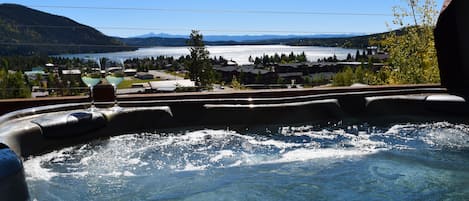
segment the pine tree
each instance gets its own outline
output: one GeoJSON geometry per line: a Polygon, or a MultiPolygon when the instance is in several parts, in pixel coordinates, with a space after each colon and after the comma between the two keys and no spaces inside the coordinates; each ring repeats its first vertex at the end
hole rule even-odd
{"type": "Polygon", "coordinates": [[[352,57],[350,53],[348,53],[347,56],[346,60],[349,61],[353,60],[352,59],[352,57]]]}
{"type": "Polygon", "coordinates": [[[203,39],[203,35],[198,32],[197,30],[193,30],[190,35],[190,39],[188,40],[188,44],[190,47],[190,58],[187,63],[189,74],[189,78],[197,84],[195,85],[207,88],[211,88],[213,83],[215,82],[215,73],[212,66],[209,56],[209,52],[206,48],[203,39]]]}
{"type": "Polygon", "coordinates": [[[359,50],[356,51],[355,61],[359,61],[359,60],[361,56],[359,50]]]}

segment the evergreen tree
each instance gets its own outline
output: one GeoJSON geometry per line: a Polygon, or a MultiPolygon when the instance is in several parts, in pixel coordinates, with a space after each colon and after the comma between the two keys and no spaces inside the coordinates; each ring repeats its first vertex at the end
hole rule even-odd
{"type": "Polygon", "coordinates": [[[307,62],[307,58],[305,52],[304,51],[298,56],[297,57],[297,61],[300,62],[307,62]]]}
{"type": "MultiPolygon", "coordinates": [[[[270,60],[274,62],[271,63],[280,63],[283,59],[277,54],[279,53],[275,53],[273,59],[270,60]]],[[[284,56],[283,54],[282,57],[284,56]]]]}
{"type": "Polygon", "coordinates": [[[289,54],[288,58],[289,60],[289,62],[297,60],[296,59],[296,57],[293,51],[289,54]]]}
{"type": "Polygon", "coordinates": [[[346,60],[349,61],[353,60],[352,59],[352,57],[350,53],[348,53],[347,56],[346,60]]]}
{"type": "Polygon", "coordinates": [[[209,56],[209,51],[207,50],[203,41],[203,35],[198,32],[197,30],[193,30],[190,35],[190,39],[188,40],[188,44],[190,47],[190,58],[187,63],[189,74],[189,78],[197,84],[195,85],[207,88],[211,88],[211,86],[215,81],[215,73],[212,66],[209,56]]]}
{"type": "Polygon", "coordinates": [[[258,57],[256,57],[254,63],[256,65],[258,65],[262,63],[262,60],[258,57]]]}

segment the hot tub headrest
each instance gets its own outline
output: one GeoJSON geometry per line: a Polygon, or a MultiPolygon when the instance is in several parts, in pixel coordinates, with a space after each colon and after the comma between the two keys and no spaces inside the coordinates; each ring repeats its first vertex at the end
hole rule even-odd
{"type": "Polygon", "coordinates": [[[84,135],[91,131],[98,129],[106,125],[106,121],[103,114],[96,112],[75,112],[71,113],[43,117],[30,121],[40,126],[43,136],[49,138],[66,138],[84,135]]]}

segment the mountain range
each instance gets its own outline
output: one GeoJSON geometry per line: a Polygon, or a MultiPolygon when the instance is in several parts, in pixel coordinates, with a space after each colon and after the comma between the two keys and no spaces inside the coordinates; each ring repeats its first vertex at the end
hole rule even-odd
{"type": "MultiPolygon", "coordinates": [[[[264,34],[260,35],[204,35],[204,40],[208,42],[224,41],[247,42],[267,40],[291,39],[300,38],[346,38],[364,35],[366,35],[365,33],[361,34],[353,33],[349,34],[321,34],[299,35],[291,35],[293,34],[285,35],[275,35],[271,34],[267,35],[264,34]]],[[[163,33],[156,34],[152,32],[147,34],[131,37],[129,38],[133,39],[140,38],[138,39],[153,38],[170,38],[172,39],[177,38],[181,38],[188,39],[190,35],[178,35],[163,33]]]]}
{"type": "MultiPolygon", "coordinates": [[[[174,35],[161,33],[159,34],[151,33],[139,36],[127,38],[111,37],[105,35],[92,27],[81,24],[71,19],[61,16],[51,14],[29,8],[21,5],[13,4],[0,4],[0,55],[48,55],[72,53],[90,53],[107,52],[128,51],[135,50],[141,47],[162,46],[185,46],[187,43],[188,35],[174,35]]],[[[323,46],[339,47],[360,48],[366,47],[370,38],[383,36],[381,34],[358,36],[355,34],[320,34],[316,35],[240,35],[236,36],[230,35],[211,35],[203,36],[207,45],[269,45],[273,44],[323,46]]]]}
{"type": "MultiPolygon", "coordinates": [[[[264,38],[253,39],[252,36],[237,36],[238,40],[233,36],[218,36],[223,38],[216,40],[214,38],[208,39],[204,36],[205,44],[214,46],[219,45],[275,45],[306,46],[340,47],[349,48],[357,48],[359,49],[366,48],[369,44],[370,39],[379,40],[387,33],[381,33],[361,36],[343,35],[327,35],[312,37],[314,36],[302,36],[292,35],[283,37],[272,35],[274,37],[268,37],[271,35],[264,35],[264,38]]],[[[163,35],[153,36],[154,34],[140,36],[139,37],[123,38],[117,39],[130,46],[141,47],[166,46],[185,46],[187,43],[187,37],[178,35],[164,36],[163,35]]]]}

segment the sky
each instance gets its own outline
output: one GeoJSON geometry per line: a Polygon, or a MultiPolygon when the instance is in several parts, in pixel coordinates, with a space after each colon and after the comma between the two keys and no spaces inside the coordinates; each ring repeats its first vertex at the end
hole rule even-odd
{"type": "MultiPolygon", "coordinates": [[[[388,31],[390,27],[385,24],[392,24],[393,17],[392,7],[397,6],[405,6],[405,0],[40,0],[0,0],[0,3],[14,3],[23,5],[46,12],[67,17],[81,23],[95,28],[108,36],[131,37],[151,33],[163,33],[187,35],[194,29],[199,30],[205,35],[258,35],[267,34],[286,35],[291,34],[302,35],[332,33],[375,33],[388,31]]],[[[438,11],[441,7],[443,0],[436,0],[438,11]]]]}

